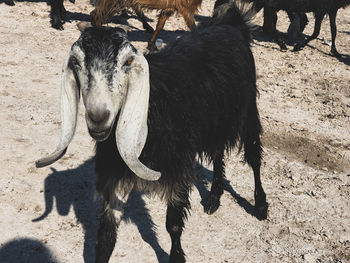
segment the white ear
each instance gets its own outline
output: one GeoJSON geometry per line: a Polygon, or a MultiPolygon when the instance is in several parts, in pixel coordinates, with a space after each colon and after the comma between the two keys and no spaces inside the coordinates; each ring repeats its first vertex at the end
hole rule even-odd
{"type": "Polygon", "coordinates": [[[76,81],[72,70],[68,67],[69,59],[68,57],[65,63],[64,62],[63,71],[61,89],[61,117],[62,121],[61,126],[61,136],[60,141],[55,151],[48,156],[44,158],[40,159],[36,161],[36,167],[43,167],[49,165],[53,163],[59,159],[65,154],[66,150],[74,135],[76,127],[78,107],[79,100],[80,96],[76,81]]]}
{"type": "Polygon", "coordinates": [[[116,141],[119,152],[121,156],[130,169],[139,177],[146,180],[159,180],[161,173],[150,169],[141,163],[138,159],[146,142],[148,129],[147,124],[148,109],[150,88],[149,79],[149,71],[148,64],[143,55],[135,56],[134,65],[129,74],[129,80],[127,94],[123,105],[121,111],[116,130],[116,141]]]}

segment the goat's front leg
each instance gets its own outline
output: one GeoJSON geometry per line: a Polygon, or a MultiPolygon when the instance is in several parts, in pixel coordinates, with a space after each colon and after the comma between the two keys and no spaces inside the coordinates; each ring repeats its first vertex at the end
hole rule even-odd
{"type": "Polygon", "coordinates": [[[170,258],[169,263],[180,263],[185,262],[185,255],[182,249],[181,244],[181,237],[184,225],[184,221],[187,217],[187,212],[190,208],[189,195],[189,188],[182,190],[179,196],[180,201],[177,201],[175,204],[170,202],[168,203],[166,219],[166,229],[170,235],[172,244],[171,247],[170,258]]]}
{"type": "Polygon", "coordinates": [[[124,211],[124,207],[129,195],[118,196],[111,193],[111,196],[105,195],[102,198],[102,203],[101,212],[100,216],[99,223],[98,235],[96,245],[96,263],[107,263],[109,260],[114,248],[116,242],[117,236],[117,231],[124,211]]]}

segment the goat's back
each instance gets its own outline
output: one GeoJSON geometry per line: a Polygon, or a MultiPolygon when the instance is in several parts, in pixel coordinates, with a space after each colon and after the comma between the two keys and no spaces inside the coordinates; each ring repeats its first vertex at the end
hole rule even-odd
{"type": "Polygon", "coordinates": [[[254,60],[248,43],[240,30],[228,25],[210,26],[210,27],[186,34],[180,39],[158,54],[147,55],[150,69],[150,81],[151,85],[149,107],[149,132],[146,147],[146,152],[152,152],[151,160],[162,160],[156,165],[158,170],[166,169],[172,163],[183,162],[188,158],[192,158],[196,155],[211,154],[234,146],[239,137],[247,117],[248,108],[251,104],[255,104],[257,92],[254,60]]]}

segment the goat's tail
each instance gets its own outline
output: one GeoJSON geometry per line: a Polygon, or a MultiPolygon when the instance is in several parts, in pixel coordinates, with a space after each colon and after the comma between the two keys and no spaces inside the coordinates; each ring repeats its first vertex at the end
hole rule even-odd
{"type": "Polygon", "coordinates": [[[242,33],[244,37],[248,42],[252,41],[251,33],[255,27],[251,22],[254,17],[256,13],[254,6],[250,4],[253,0],[236,1],[228,0],[217,0],[215,4],[214,11],[212,16],[209,20],[207,25],[230,25],[239,29],[242,33]]]}

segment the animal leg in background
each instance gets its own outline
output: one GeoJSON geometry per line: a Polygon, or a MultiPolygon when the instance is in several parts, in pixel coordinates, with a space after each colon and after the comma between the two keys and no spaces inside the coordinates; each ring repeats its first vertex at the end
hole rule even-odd
{"type": "Polygon", "coordinates": [[[315,20],[314,31],[312,35],[310,36],[303,42],[295,45],[293,51],[298,51],[305,47],[311,40],[316,39],[320,32],[321,24],[325,15],[325,12],[321,12],[323,13],[315,13],[315,20]]]}
{"type": "Polygon", "coordinates": [[[118,9],[115,5],[115,1],[105,0],[97,0],[99,1],[95,1],[95,9],[89,13],[92,19],[92,25],[94,26],[101,27],[108,19],[110,17],[115,14],[118,10],[118,9]]]}
{"type": "Polygon", "coordinates": [[[165,9],[163,10],[162,10],[159,16],[158,21],[156,26],[156,30],[154,32],[148,45],[148,49],[151,50],[155,50],[156,48],[155,44],[156,38],[159,33],[164,27],[166,21],[170,16],[174,14],[174,10],[172,9],[165,9]]]}
{"type": "Polygon", "coordinates": [[[185,185],[179,194],[180,200],[175,203],[168,202],[166,218],[166,228],[171,238],[171,249],[169,263],[181,263],[185,262],[185,255],[182,249],[181,244],[181,237],[184,226],[184,220],[187,219],[187,211],[190,209],[189,194],[190,189],[185,187],[189,187],[185,185]]]}
{"type": "Polygon", "coordinates": [[[50,20],[52,27],[60,30],[64,30],[63,25],[65,23],[66,15],[66,10],[63,5],[63,0],[52,0],[51,3],[50,20]]]}
{"type": "Polygon", "coordinates": [[[265,33],[271,36],[280,47],[281,50],[287,50],[287,48],[284,42],[277,31],[276,27],[277,19],[277,12],[273,9],[265,6],[264,11],[264,20],[263,29],[264,33],[265,33]]]}
{"type": "Polygon", "coordinates": [[[331,54],[336,57],[341,57],[341,55],[337,52],[335,42],[337,31],[336,24],[336,20],[337,10],[336,10],[329,13],[330,22],[331,32],[332,39],[331,54]]]}
{"type": "Polygon", "coordinates": [[[220,204],[220,197],[222,196],[224,188],[225,169],[225,165],[223,160],[224,156],[224,151],[222,151],[215,155],[213,162],[213,180],[211,188],[211,190],[207,199],[204,207],[204,211],[209,214],[212,214],[219,208],[220,204]]]}
{"type": "Polygon", "coordinates": [[[261,127],[260,121],[257,117],[258,115],[257,108],[255,103],[250,103],[248,116],[251,118],[247,118],[247,123],[245,124],[244,131],[242,134],[242,139],[244,146],[244,158],[247,163],[252,167],[254,174],[255,189],[254,194],[255,203],[256,215],[259,220],[263,220],[267,218],[268,203],[266,201],[266,195],[263,189],[261,182],[260,176],[260,172],[262,153],[262,148],[260,139],[261,127]]]}
{"type": "Polygon", "coordinates": [[[301,13],[287,12],[290,22],[291,22],[287,32],[288,32],[288,36],[289,40],[294,41],[295,41],[300,38],[301,35],[303,31],[308,23],[308,21],[307,17],[305,13],[301,13]]]}

